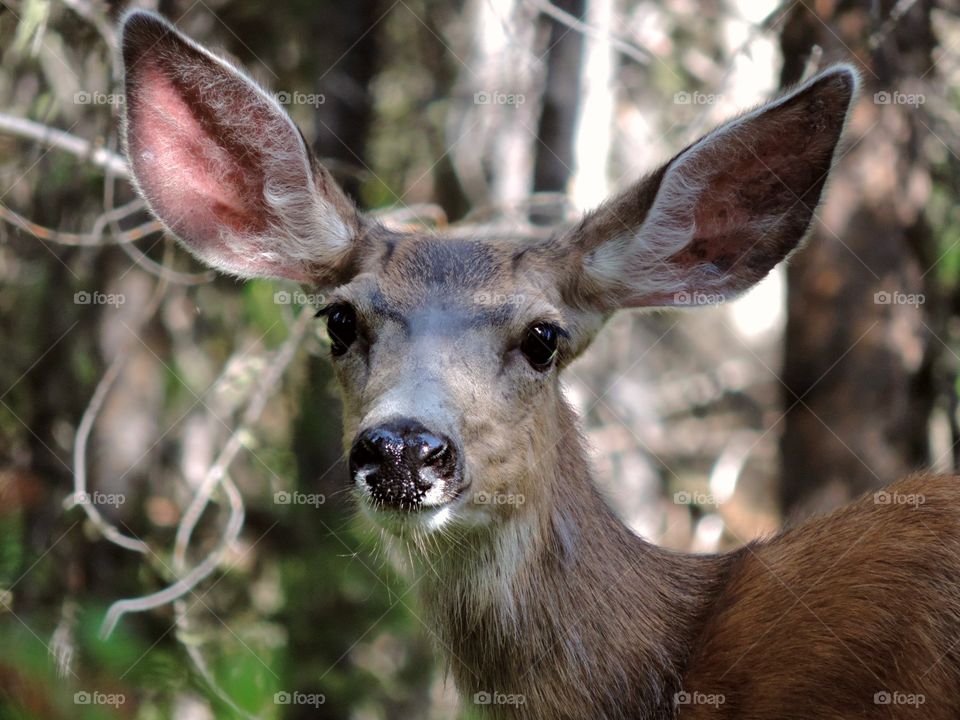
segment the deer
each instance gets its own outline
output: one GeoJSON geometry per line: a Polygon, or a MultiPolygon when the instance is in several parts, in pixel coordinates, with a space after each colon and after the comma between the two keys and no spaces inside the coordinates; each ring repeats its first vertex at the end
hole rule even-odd
{"type": "Polygon", "coordinates": [[[581,219],[540,238],[464,236],[390,229],[356,207],[313,153],[282,106],[242,71],[190,39],[158,15],[136,10],[122,19],[121,46],[125,94],[123,139],[135,186],[159,221],[202,263],[239,278],[280,278],[322,289],[330,355],[344,403],[343,441],[358,511],[408,563],[418,578],[417,595],[462,699],[484,717],[571,720],[929,718],[960,718],[960,494],[956,477],[918,473],[887,486],[887,497],[922,498],[922,503],[882,502],[870,495],[727,553],[691,554],[662,548],[632,533],[617,517],[592,480],[588,450],[574,411],[562,393],[560,375],[618,309],[675,307],[699,292],[730,299],[756,284],[803,243],[824,193],[858,89],[857,71],[837,64],[712,131],[581,219]]]}

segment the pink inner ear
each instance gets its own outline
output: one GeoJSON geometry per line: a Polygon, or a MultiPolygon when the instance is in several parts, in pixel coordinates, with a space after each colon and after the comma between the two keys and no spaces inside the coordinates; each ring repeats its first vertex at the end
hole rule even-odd
{"type": "Polygon", "coordinates": [[[144,59],[145,67],[140,69],[139,94],[134,109],[138,131],[130,140],[132,161],[144,165],[138,176],[144,190],[160,214],[168,219],[174,231],[197,243],[220,245],[221,232],[227,228],[239,233],[254,233],[265,228],[262,200],[263,177],[255,171],[254,158],[243,158],[253,149],[245,149],[240,158],[234,158],[228,148],[203,125],[201,108],[193,108],[186,102],[182,91],[154,64],[144,59]]]}
{"type": "MultiPolygon", "coordinates": [[[[671,257],[671,261],[683,267],[694,267],[708,262],[720,273],[731,290],[738,291],[756,281],[785,256],[803,233],[808,220],[808,208],[816,203],[824,173],[803,156],[808,144],[801,141],[786,143],[779,137],[761,137],[737,156],[715,162],[720,171],[713,175],[698,200],[695,211],[696,234],[688,246],[671,257]]],[[[832,147],[824,151],[828,158],[832,147]]]]}

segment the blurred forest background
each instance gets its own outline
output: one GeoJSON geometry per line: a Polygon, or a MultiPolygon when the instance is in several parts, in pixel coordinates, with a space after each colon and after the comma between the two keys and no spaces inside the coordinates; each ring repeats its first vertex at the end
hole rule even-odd
{"type": "MultiPolygon", "coordinates": [[[[714,124],[837,60],[855,64],[865,81],[840,162],[806,249],[741,301],[688,313],[624,314],[611,322],[589,354],[566,372],[565,387],[585,418],[599,479],[626,522],[656,543],[703,552],[732,547],[925,466],[952,472],[960,460],[958,398],[960,333],[960,6],[928,0],[449,0],[300,0],[266,5],[246,0],[146,2],[198,40],[242,64],[284,103],[320,156],[358,202],[391,224],[463,231],[491,224],[540,235],[600,202],[609,192],[664,161],[714,124]]],[[[131,189],[116,135],[123,90],[114,60],[117,18],[127,6],[95,0],[0,0],[0,718],[346,718],[464,718],[413,595],[351,518],[336,398],[313,289],[213,277],[158,230],[131,189]],[[98,636],[107,617],[118,622],[108,640],[98,636]],[[181,597],[151,595],[173,586],[181,597]]]]}

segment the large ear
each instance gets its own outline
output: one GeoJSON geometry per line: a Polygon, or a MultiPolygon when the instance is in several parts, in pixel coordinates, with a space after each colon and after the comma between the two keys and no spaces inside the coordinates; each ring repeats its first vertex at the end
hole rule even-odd
{"type": "Polygon", "coordinates": [[[698,304],[730,298],[757,282],[802,242],[817,206],[859,81],[853,68],[836,65],[777,99],[722,126],[687,148],[656,172],[597,209],[556,245],[576,257],[568,287],[576,300],[609,311],[622,307],[698,304]]]}
{"type": "Polygon", "coordinates": [[[311,154],[297,128],[276,101],[241,72],[179,33],[171,24],[153,14],[137,10],[127,15],[122,24],[122,50],[126,98],[124,126],[125,145],[135,181],[152,210],[195,255],[211,266],[242,277],[267,276],[321,284],[334,284],[349,264],[359,224],[356,209],[311,154]]]}

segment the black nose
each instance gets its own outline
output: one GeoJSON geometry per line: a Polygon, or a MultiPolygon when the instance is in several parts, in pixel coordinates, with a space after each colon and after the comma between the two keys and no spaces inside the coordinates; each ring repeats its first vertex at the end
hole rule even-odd
{"type": "Polygon", "coordinates": [[[442,501],[456,491],[457,457],[453,444],[448,438],[430,431],[417,421],[400,419],[362,431],[354,443],[350,455],[350,472],[354,479],[362,478],[374,499],[390,506],[403,509],[414,509],[420,507],[429,490],[442,483],[437,501],[442,501]]]}

